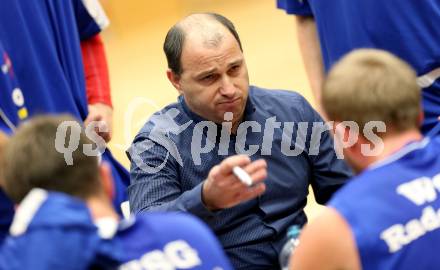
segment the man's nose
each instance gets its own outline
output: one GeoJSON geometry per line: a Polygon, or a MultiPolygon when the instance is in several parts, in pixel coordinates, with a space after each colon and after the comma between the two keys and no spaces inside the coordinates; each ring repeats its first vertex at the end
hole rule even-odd
{"type": "Polygon", "coordinates": [[[222,78],[222,83],[220,87],[220,93],[224,96],[229,97],[233,97],[235,96],[236,88],[231,78],[227,76],[224,76],[224,78],[222,78]]]}

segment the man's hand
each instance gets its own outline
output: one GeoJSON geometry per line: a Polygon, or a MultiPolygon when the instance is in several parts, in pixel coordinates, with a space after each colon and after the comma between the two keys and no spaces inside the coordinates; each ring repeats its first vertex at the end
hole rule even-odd
{"type": "Polygon", "coordinates": [[[84,122],[86,127],[90,122],[97,121],[101,121],[102,125],[100,124],[98,129],[94,131],[103,138],[107,142],[111,141],[112,134],[112,127],[113,109],[109,106],[105,104],[101,103],[96,103],[88,105],[89,114],[84,122]],[[102,132],[99,130],[108,130],[108,132],[102,132]]]}
{"type": "Polygon", "coordinates": [[[232,207],[241,203],[242,202],[252,199],[264,193],[266,188],[263,182],[267,175],[267,163],[262,159],[252,162],[248,156],[242,155],[236,155],[226,159],[218,165],[212,168],[208,176],[203,185],[202,200],[207,208],[212,211],[232,207]],[[253,187],[248,187],[243,183],[233,174],[232,170],[234,166],[238,166],[245,170],[251,177],[253,181],[253,187]]]}

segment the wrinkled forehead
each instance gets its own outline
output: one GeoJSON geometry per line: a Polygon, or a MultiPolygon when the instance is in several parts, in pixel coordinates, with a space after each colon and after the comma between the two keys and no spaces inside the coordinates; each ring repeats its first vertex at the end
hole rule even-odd
{"type": "Polygon", "coordinates": [[[244,57],[238,44],[233,35],[227,31],[211,33],[207,36],[202,34],[197,34],[191,33],[186,37],[182,51],[181,59],[181,63],[183,71],[196,68],[199,69],[208,68],[213,65],[224,65],[241,60],[244,57]]]}
{"type": "MultiPolygon", "coordinates": [[[[222,42],[224,38],[228,33],[230,34],[228,29],[219,22],[212,19],[208,19],[204,16],[199,20],[193,18],[185,20],[184,22],[178,23],[184,33],[184,47],[190,48],[193,46],[202,46],[210,48],[214,48],[219,46],[222,42]]],[[[199,18],[201,16],[193,16],[199,18]]]]}

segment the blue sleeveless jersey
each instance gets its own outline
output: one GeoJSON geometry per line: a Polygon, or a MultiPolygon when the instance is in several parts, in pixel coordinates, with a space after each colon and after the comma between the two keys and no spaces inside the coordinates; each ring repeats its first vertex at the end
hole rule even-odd
{"type": "Polygon", "coordinates": [[[384,161],[372,166],[350,182],[335,194],[329,205],[337,210],[348,223],[354,236],[359,253],[363,269],[397,269],[401,270],[424,269],[439,269],[440,259],[438,248],[440,241],[440,138],[438,137],[409,144],[398,152],[384,161]]]}
{"type": "Polygon", "coordinates": [[[321,0],[277,0],[278,7],[284,9],[287,13],[301,15],[314,16],[318,29],[324,65],[327,70],[344,55],[354,49],[361,48],[376,48],[389,51],[411,64],[419,76],[426,74],[437,69],[434,82],[428,86],[424,84],[423,101],[425,113],[425,121],[422,129],[424,133],[433,128],[440,113],[440,48],[439,44],[440,36],[438,29],[440,22],[440,1],[436,0],[335,0],[328,1],[321,0]]]}
{"type": "Polygon", "coordinates": [[[16,212],[13,223],[10,229],[10,234],[0,248],[0,270],[31,269],[58,269],[73,270],[88,269],[102,241],[93,222],[90,213],[83,202],[58,193],[49,193],[40,189],[34,189],[25,198],[16,212]]]}
{"type": "Polygon", "coordinates": [[[118,231],[112,240],[101,245],[98,257],[94,264],[103,268],[112,268],[112,265],[119,265],[120,269],[128,270],[135,269],[194,269],[224,270],[232,268],[220,244],[208,227],[200,221],[186,214],[180,213],[144,213],[125,221],[121,222],[118,231]]]}
{"type": "Polygon", "coordinates": [[[204,224],[185,214],[164,213],[146,214],[118,223],[107,220],[103,222],[93,223],[89,210],[84,203],[72,197],[60,193],[50,192],[35,188],[25,199],[18,210],[11,229],[11,234],[5,241],[3,246],[0,250],[0,269],[12,270],[17,269],[61,269],[66,270],[75,269],[152,269],[207,269],[226,270],[231,268],[217,240],[204,224]]]}
{"type": "MultiPolygon", "coordinates": [[[[91,8],[96,0],[47,0],[43,1],[25,0],[1,0],[0,5],[0,41],[12,65],[16,80],[13,84],[5,85],[0,82],[0,105],[4,115],[0,119],[0,128],[11,134],[11,126],[17,126],[21,120],[34,115],[50,113],[68,113],[79,119],[84,120],[88,113],[84,74],[80,44],[81,40],[89,38],[99,33],[105,22],[99,15],[99,11],[90,12],[91,8]],[[25,110],[16,104],[15,95],[19,95],[15,89],[17,80],[24,104],[25,110]]],[[[108,149],[101,158],[111,164],[115,187],[115,196],[114,200],[115,208],[120,212],[120,203],[126,200],[126,188],[129,183],[129,174],[113,157],[108,149]]]]}

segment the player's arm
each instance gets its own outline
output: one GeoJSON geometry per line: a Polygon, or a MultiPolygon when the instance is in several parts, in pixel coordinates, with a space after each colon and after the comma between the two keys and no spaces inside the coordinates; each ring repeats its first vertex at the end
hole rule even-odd
{"type": "Polygon", "coordinates": [[[106,142],[110,141],[112,133],[113,110],[112,105],[110,87],[108,68],[103,42],[99,34],[87,39],[81,41],[82,56],[83,60],[89,113],[85,121],[86,125],[93,121],[103,121],[105,124],[108,131],[101,129],[103,131],[98,133],[106,142]]]}
{"type": "Polygon", "coordinates": [[[69,231],[63,231],[58,228],[52,228],[52,231],[38,229],[21,236],[9,236],[0,248],[0,270],[6,269],[10,270],[29,269],[37,270],[54,269],[63,269],[67,270],[86,269],[90,263],[93,244],[90,239],[74,228],[69,231]]]}
{"type": "Polygon", "coordinates": [[[296,18],[297,30],[297,34],[299,45],[305,68],[309,81],[311,89],[315,98],[316,105],[316,109],[324,118],[321,102],[321,89],[324,77],[324,71],[323,62],[318,34],[315,19],[311,16],[303,16],[297,15],[296,18]]]}
{"type": "Polygon", "coordinates": [[[298,247],[294,252],[289,265],[291,270],[313,270],[317,269],[326,270],[342,270],[347,269],[354,270],[361,269],[357,250],[354,238],[348,225],[345,220],[341,217],[337,211],[329,207],[323,211],[322,215],[306,226],[302,232],[300,238],[300,243],[298,247]]]}
{"type": "Polygon", "coordinates": [[[99,1],[100,0],[72,0],[74,7],[75,16],[79,35],[81,42],[81,46],[85,75],[89,114],[85,120],[85,124],[95,121],[103,121],[108,129],[108,132],[98,132],[107,142],[111,139],[112,123],[112,112],[113,114],[110,92],[110,88],[107,64],[103,42],[98,34],[109,25],[109,21],[99,1]]]}
{"type": "Polygon", "coordinates": [[[307,130],[307,136],[306,147],[308,156],[313,168],[311,177],[309,183],[311,184],[316,202],[323,205],[327,203],[336,191],[344,185],[353,175],[352,169],[348,166],[345,160],[338,157],[335,151],[335,144],[330,131],[330,126],[326,125],[321,117],[311,106],[306,99],[302,97],[303,104],[298,107],[303,108],[301,122],[313,123],[313,128],[307,130]]]}

